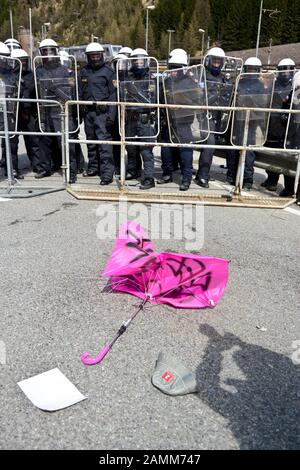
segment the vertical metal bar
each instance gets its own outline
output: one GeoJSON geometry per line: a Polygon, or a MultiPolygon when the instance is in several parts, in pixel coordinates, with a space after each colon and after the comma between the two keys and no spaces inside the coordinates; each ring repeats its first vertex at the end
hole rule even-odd
{"type": "Polygon", "coordinates": [[[63,175],[64,183],[67,185],[70,179],[69,162],[69,143],[68,141],[69,137],[69,133],[68,110],[68,104],[67,102],[64,109],[64,113],[62,109],[61,110],[61,136],[62,158],[62,163],[63,175]]]}
{"type": "Polygon", "coordinates": [[[31,69],[33,65],[33,63],[32,65],[33,57],[33,44],[32,27],[32,10],[33,9],[29,8],[29,18],[30,40],[30,53],[31,69]]]}
{"type": "Polygon", "coordinates": [[[125,156],[125,106],[123,103],[120,108],[121,126],[121,151],[120,172],[120,189],[123,190],[125,186],[126,173],[125,156]]]}
{"type": "Polygon", "coordinates": [[[294,187],[294,194],[297,194],[298,187],[299,183],[300,175],[300,152],[298,155],[298,159],[296,171],[294,187]]]}
{"type": "MultiPolygon", "coordinates": [[[[8,185],[7,192],[9,193],[16,182],[16,181],[13,175],[13,169],[11,153],[10,141],[9,134],[9,130],[7,114],[7,107],[6,100],[7,99],[3,98],[3,117],[4,127],[5,141],[6,157],[7,177],[8,185]]],[[[1,86],[2,84],[4,82],[1,82],[1,86]]]]}
{"type": "Polygon", "coordinates": [[[244,147],[240,154],[239,162],[238,167],[236,179],[236,186],[234,192],[235,195],[240,195],[242,190],[243,184],[244,174],[246,155],[247,151],[246,149],[248,142],[249,127],[250,121],[250,112],[251,112],[248,108],[246,111],[245,126],[243,138],[243,147],[244,147]]]}
{"type": "Polygon", "coordinates": [[[256,53],[256,57],[258,57],[258,53],[260,40],[261,24],[262,22],[263,4],[263,0],[261,0],[260,11],[259,19],[258,30],[257,36],[256,53]]]}
{"type": "Polygon", "coordinates": [[[10,22],[11,34],[11,38],[14,38],[13,23],[12,10],[10,6],[10,22]]]}
{"type": "Polygon", "coordinates": [[[146,32],[145,49],[147,53],[148,51],[148,34],[149,18],[149,12],[147,8],[146,11],[146,32]]]}

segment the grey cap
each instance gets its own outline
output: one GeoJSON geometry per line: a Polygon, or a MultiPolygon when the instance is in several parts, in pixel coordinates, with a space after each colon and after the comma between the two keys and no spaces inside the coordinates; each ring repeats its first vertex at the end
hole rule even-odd
{"type": "Polygon", "coordinates": [[[198,392],[195,374],[190,371],[176,358],[168,354],[160,351],[156,364],[155,370],[152,379],[152,384],[166,394],[174,396],[198,392]]]}

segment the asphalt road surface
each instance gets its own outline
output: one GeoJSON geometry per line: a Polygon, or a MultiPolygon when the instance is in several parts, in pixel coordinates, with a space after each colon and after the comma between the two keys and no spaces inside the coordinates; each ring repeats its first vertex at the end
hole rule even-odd
{"type": "MultiPolygon", "coordinates": [[[[231,259],[229,284],[217,308],[196,311],[176,310],[166,306],[148,306],[137,318],[101,364],[91,367],[84,366],[80,360],[81,352],[86,351],[96,354],[138,305],[138,299],[125,294],[102,293],[103,284],[98,278],[112,251],[115,235],[112,229],[110,239],[101,239],[103,203],[77,200],[64,191],[24,200],[0,200],[0,227],[1,239],[0,262],[0,343],[2,350],[0,369],[1,414],[0,423],[0,448],[8,449],[300,449],[299,411],[300,389],[299,264],[300,246],[299,242],[300,210],[295,206],[287,210],[205,207],[203,221],[204,243],[199,242],[197,251],[205,255],[231,259]],[[19,388],[17,382],[56,367],[89,399],[66,409],[51,414],[35,408],[19,388]],[[159,351],[165,351],[178,357],[197,377],[199,393],[180,397],[168,397],[152,386],[151,379],[159,351]]],[[[186,231],[180,239],[172,239],[174,224],[170,226],[171,239],[154,239],[157,250],[188,252],[186,231]]],[[[118,213],[118,204],[108,205],[111,215],[118,213]]]]}

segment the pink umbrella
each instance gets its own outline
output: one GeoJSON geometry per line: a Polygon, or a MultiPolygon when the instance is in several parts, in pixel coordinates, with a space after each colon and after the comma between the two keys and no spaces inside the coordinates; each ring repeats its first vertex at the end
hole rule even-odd
{"type": "Polygon", "coordinates": [[[163,253],[156,252],[153,244],[139,224],[129,221],[122,225],[111,256],[101,276],[110,277],[109,286],[113,291],[128,293],[143,299],[138,309],[128,320],[123,323],[117,333],[96,357],[91,358],[88,352],[82,354],[81,359],[84,364],[91,365],[101,362],[118,338],[124,333],[131,322],[142,309],[147,302],[154,304],[168,304],[176,308],[195,309],[208,307],[212,308],[216,306],[222,297],[228,281],[228,269],[229,261],[220,258],[206,257],[191,254],[163,253]]]}

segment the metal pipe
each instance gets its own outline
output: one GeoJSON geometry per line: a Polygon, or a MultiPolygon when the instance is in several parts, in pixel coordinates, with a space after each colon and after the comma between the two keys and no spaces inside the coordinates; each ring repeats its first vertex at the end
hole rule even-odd
{"type": "Polygon", "coordinates": [[[32,10],[33,9],[29,8],[29,18],[30,40],[30,54],[31,68],[33,64],[33,43],[32,26],[32,10]]]}
{"type": "Polygon", "coordinates": [[[123,190],[125,186],[126,175],[125,154],[125,106],[121,104],[120,114],[121,112],[121,137],[120,135],[121,140],[120,142],[121,148],[121,152],[120,171],[120,189],[123,190]]]}
{"type": "Polygon", "coordinates": [[[296,172],[294,186],[294,193],[296,196],[298,189],[300,174],[300,152],[298,155],[298,159],[296,172]]]}
{"type": "Polygon", "coordinates": [[[7,177],[8,185],[7,192],[9,193],[16,182],[16,181],[13,174],[13,167],[12,163],[11,150],[9,136],[9,130],[7,114],[7,110],[6,99],[2,99],[1,95],[4,90],[4,97],[5,95],[5,86],[4,82],[0,80],[0,86],[2,90],[1,89],[0,95],[2,103],[3,109],[3,113],[2,111],[3,117],[4,130],[5,140],[6,157],[7,177]]]}
{"type": "Polygon", "coordinates": [[[146,12],[146,32],[145,45],[145,49],[147,53],[148,51],[148,35],[149,19],[149,11],[147,7],[146,12]]]}
{"type": "Polygon", "coordinates": [[[70,179],[70,173],[69,152],[69,142],[67,138],[64,137],[69,135],[69,126],[68,111],[68,107],[66,107],[66,113],[61,113],[61,137],[62,159],[62,170],[64,181],[66,185],[69,183],[70,179]]]}
{"type": "Polygon", "coordinates": [[[262,21],[263,5],[263,0],[261,0],[260,11],[259,19],[258,30],[257,36],[256,51],[256,57],[258,57],[259,44],[260,40],[261,25],[262,21]]]}
{"type": "Polygon", "coordinates": [[[244,174],[245,164],[247,149],[248,136],[249,132],[250,116],[250,110],[247,110],[246,113],[245,122],[245,126],[243,138],[243,150],[241,151],[237,172],[236,180],[236,184],[234,192],[235,195],[240,195],[242,190],[243,184],[244,174]]]}
{"type": "Polygon", "coordinates": [[[11,38],[14,38],[13,21],[12,10],[10,6],[10,22],[11,34],[11,38]]]}

